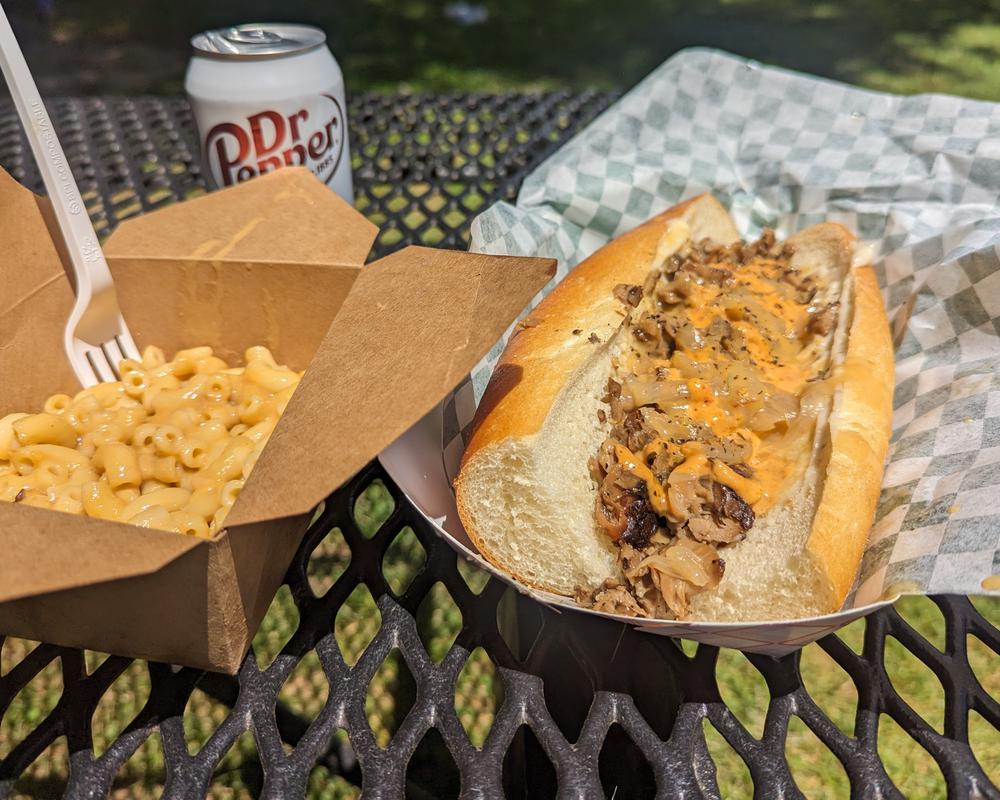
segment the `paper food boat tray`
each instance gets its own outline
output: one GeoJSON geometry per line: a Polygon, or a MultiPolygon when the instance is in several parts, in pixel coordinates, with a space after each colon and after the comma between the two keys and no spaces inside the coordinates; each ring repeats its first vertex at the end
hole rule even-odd
{"type": "Polygon", "coordinates": [[[526,587],[482,557],[464,530],[458,517],[454,493],[446,471],[442,446],[442,408],[440,404],[381,453],[379,459],[394,482],[426,521],[462,556],[514,587],[518,591],[552,608],[581,616],[579,624],[586,624],[585,615],[598,616],[622,622],[645,632],[775,656],[784,655],[837,630],[847,624],[892,602],[887,601],[846,609],[837,613],[813,618],[752,623],[692,622],[666,620],[651,620],[604,613],[582,608],[566,597],[526,587]]]}
{"type": "MultiPolygon", "coordinates": [[[[754,238],[768,225],[782,238],[817,221],[841,222],[870,249],[897,345],[893,429],[882,495],[854,594],[842,612],[817,618],[737,624],[618,619],[647,631],[771,654],[790,651],[906,594],[996,594],[1000,589],[1000,206],[1000,170],[996,169],[1000,128],[1000,105],[940,95],[898,96],[868,91],[775,68],[714,51],[695,49],[674,55],[525,179],[516,203],[498,202],[472,223],[473,250],[510,254],[545,254],[559,259],[559,278],[598,247],[673,204],[709,190],[727,207],[744,238],[754,238]]],[[[450,483],[461,449],[461,437],[503,345],[501,340],[443,408],[383,454],[385,467],[417,507],[455,547],[523,592],[583,619],[594,611],[579,609],[569,599],[531,592],[481,560],[460,527],[450,483]]]]}

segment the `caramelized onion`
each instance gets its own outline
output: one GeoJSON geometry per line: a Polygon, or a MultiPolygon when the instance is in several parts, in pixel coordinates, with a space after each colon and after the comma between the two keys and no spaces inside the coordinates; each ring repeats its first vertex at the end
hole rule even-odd
{"type": "Polygon", "coordinates": [[[729,544],[745,539],[745,534],[737,521],[727,518],[716,519],[704,517],[696,517],[688,520],[688,530],[693,538],[700,542],[724,544],[729,544]]]}
{"type": "Polygon", "coordinates": [[[734,361],[727,365],[726,386],[727,393],[733,402],[740,405],[744,405],[761,401],[766,393],[765,386],[758,376],[750,365],[740,361],[734,361]]]}
{"type": "Polygon", "coordinates": [[[664,603],[676,619],[684,619],[689,613],[690,598],[697,590],[688,582],[659,571],[652,571],[654,584],[662,597],[664,603]]]}
{"type": "Polygon", "coordinates": [[[803,442],[812,436],[817,417],[826,406],[829,399],[828,391],[823,384],[813,384],[805,391],[800,401],[800,412],[791,423],[783,439],[783,446],[792,450],[798,449],[802,452],[811,452],[811,448],[804,446],[803,442]]]}
{"type": "Polygon", "coordinates": [[[820,381],[808,385],[804,391],[799,401],[801,414],[807,414],[815,417],[828,404],[829,400],[830,390],[825,382],[820,381]]]}
{"type": "Polygon", "coordinates": [[[677,331],[674,338],[678,345],[688,350],[700,349],[704,344],[704,338],[702,333],[699,329],[689,322],[685,322],[677,331]]]}
{"type": "Polygon", "coordinates": [[[625,380],[622,391],[622,397],[626,408],[630,409],[654,405],[664,409],[668,409],[679,403],[687,402],[688,388],[684,382],[666,380],[658,381],[651,377],[639,377],[625,380]]]}
{"type": "Polygon", "coordinates": [[[795,395],[770,386],[769,393],[761,408],[752,418],[749,423],[752,430],[759,432],[769,431],[781,424],[789,425],[799,413],[799,400],[795,395]]]}
{"type": "Polygon", "coordinates": [[[677,522],[682,522],[701,511],[701,494],[704,490],[695,474],[678,470],[674,470],[670,475],[667,482],[667,496],[672,518],[677,522]]]}
{"type": "Polygon", "coordinates": [[[750,440],[737,432],[731,436],[725,437],[711,437],[705,441],[705,453],[709,458],[723,461],[729,464],[739,464],[748,462],[752,456],[753,450],[750,440]]]}
{"type": "Polygon", "coordinates": [[[596,518],[600,530],[615,542],[621,574],[586,596],[596,607],[621,613],[685,618],[693,597],[720,582],[725,564],[718,554],[747,535],[757,519],[754,505],[763,498],[780,498],[788,481],[804,469],[802,461],[812,454],[816,423],[828,406],[831,389],[810,340],[795,337],[807,324],[822,335],[830,322],[812,304],[817,289],[790,267],[790,251],[767,232],[758,243],[718,246],[706,241],[686,245],[648,275],[643,285],[616,285],[614,295],[627,306],[627,345],[612,361],[613,373],[607,384],[608,413],[597,416],[608,425],[608,437],[589,465],[597,485],[596,518]]]}
{"type": "Polygon", "coordinates": [[[700,589],[716,585],[721,578],[722,572],[718,565],[718,554],[712,546],[680,538],[678,543],[643,559],[638,566],[652,569],[674,578],[685,581],[700,589]]]}
{"type": "Polygon", "coordinates": [[[689,421],[685,422],[676,414],[669,416],[646,406],[640,410],[644,423],[652,429],[663,439],[685,441],[696,438],[697,428],[689,421]]]}
{"type": "Polygon", "coordinates": [[[655,295],[660,302],[666,305],[672,305],[680,302],[690,294],[695,281],[690,273],[685,270],[678,270],[672,279],[661,278],[655,289],[655,295]]]}
{"type": "Polygon", "coordinates": [[[685,378],[696,378],[700,379],[709,377],[711,365],[707,364],[702,365],[696,362],[685,353],[678,351],[674,353],[672,360],[673,365],[679,370],[681,376],[685,378]]]}

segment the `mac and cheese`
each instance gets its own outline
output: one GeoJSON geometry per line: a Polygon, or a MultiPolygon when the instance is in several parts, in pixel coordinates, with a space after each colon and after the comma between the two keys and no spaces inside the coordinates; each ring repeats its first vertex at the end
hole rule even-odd
{"type": "Polygon", "coordinates": [[[232,368],[207,346],[180,351],[168,362],[159,348],[147,347],[139,360],[122,361],[119,381],[98,384],[75,395],[53,394],[38,414],[15,413],[0,418],[0,501],[15,502],[207,538],[220,528],[303,374],[277,364],[267,347],[252,347],[245,352],[246,368],[232,368]]]}

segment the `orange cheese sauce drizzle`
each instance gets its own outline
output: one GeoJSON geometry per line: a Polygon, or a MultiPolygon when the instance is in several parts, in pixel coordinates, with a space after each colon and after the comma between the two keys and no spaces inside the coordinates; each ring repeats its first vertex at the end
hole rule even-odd
{"type": "Polygon", "coordinates": [[[599,587],[582,587],[578,599],[600,610],[639,616],[685,618],[696,595],[717,586],[725,571],[725,548],[749,536],[758,516],[783,499],[787,489],[805,470],[812,452],[816,420],[828,398],[833,379],[827,379],[832,336],[838,317],[833,288],[791,266],[793,252],[768,230],[758,242],[725,246],[685,242],[688,232],[670,228],[663,239],[681,247],[673,253],[661,244],[663,265],[652,270],[642,287],[622,284],[613,289],[626,314],[604,398],[608,408],[597,413],[609,434],[588,464],[597,488],[594,513],[597,526],[617,544],[618,573],[599,587]]]}
{"type": "MultiPolygon", "coordinates": [[[[703,466],[705,473],[739,493],[759,514],[765,511],[781,496],[783,488],[797,475],[806,426],[791,424],[798,412],[797,402],[812,385],[819,392],[826,365],[823,336],[818,334],[814,320],[822,310],[814,280],[795,273],[789,278],[788,257],[759,256],[739,265],[720,263],[732,276],[720,281],[697,279],[689,284],[679,303],[666,305],[649,291],[631,314],[633,322],[648,313],[682,318],[702,334],[718,321],[725,321],[741,340],[737,352],[723,352],[711,337],[674,337],[674,351],[669,357],[658,356],[632,336],[615,362],[615,373],[623,380],[629,377],[680,382],[687,392],[682,401],[655,405],[656,409],[683,424],[700,423],[716,436],[727,440],[735,436],[751,443],[752,453],[745,463],[753,477],[740,476],[720,460],[703,466]],[[789,408],[784,420],[769,426],[765,405],[779,393],[789,408]],[[682,368],[685,361],[693,365],[698,374],[682,368]],[[733,364],[741,365],[739,375],[733,376],[733,364]],[[790,431],[797,434],[788,442],[790,431]]],[[[664,488],[645,470],[635,473],[644,479],[650,497],[659,496],[664,488]]],[[[633,463],[642,463],[663,439],[633,454],[633,463]]]]}

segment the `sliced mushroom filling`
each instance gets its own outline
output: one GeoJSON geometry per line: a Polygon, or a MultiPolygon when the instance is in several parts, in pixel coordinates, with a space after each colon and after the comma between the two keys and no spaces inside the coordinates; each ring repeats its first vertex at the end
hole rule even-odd
{"type": "Polygon", "coordinates": [[[718,247],[706,241],[684,245],[641,285],[618,284],[613,291],[626,317],[626,342],[615,356],[598,420],[609,432],[588,467],[598,489],[594,515],[601,531],[617,544],[620,575],[597,588],[580,588],[577,599],[595,609],[648,617],[685,618],[694,595],[718,585],[725,570],[724,549],[752,534],[756,517],[770,507],[801,468],[801,455],[826,395],[827,342],[839,316],[830,288],[791,265],[793,250],[767,230],[757,242],[718,247]]]}

